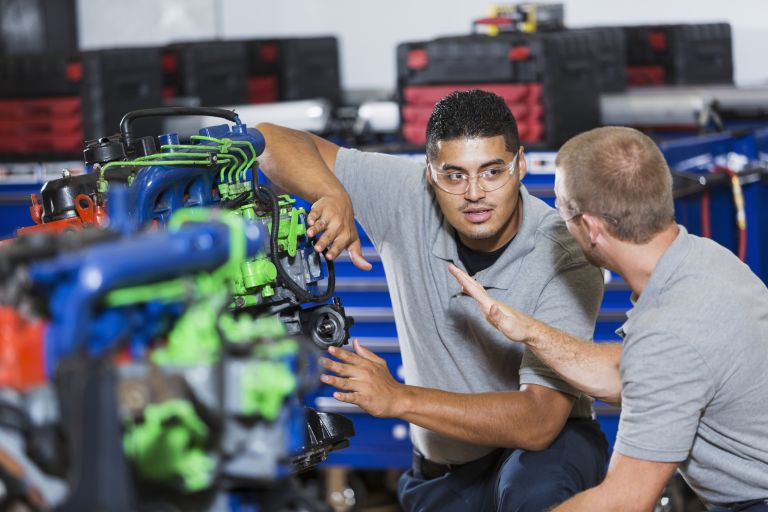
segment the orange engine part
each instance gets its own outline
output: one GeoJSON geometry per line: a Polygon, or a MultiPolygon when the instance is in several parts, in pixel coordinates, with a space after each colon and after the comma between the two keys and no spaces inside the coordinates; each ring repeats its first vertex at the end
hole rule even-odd
{"type": "Polygon", "coordinates": [[[44,358],[44,331],[45,323],[39,320],[35,321],[27,319],[16,310],[7,306],[0,306],[0,387],[9,387],[21,390],[32,388],[43,384],[46,380],[44,358]]]}
{"type": "Polygon", "coordinates": [[[42,205],[40,204],[36,194],[32,194],[31,199],[30,214],[36,225],[17,229],[16,234],[19,236],[32,233],[49,232],[76,231],[92,225],[102,226],[106,225],[108,218],[106,210],[103,206],[96,204],[92,198],[85,194],[79,194],[75,199],[75,210],[78,216],[50,222],[42,223],[42,205]]]}

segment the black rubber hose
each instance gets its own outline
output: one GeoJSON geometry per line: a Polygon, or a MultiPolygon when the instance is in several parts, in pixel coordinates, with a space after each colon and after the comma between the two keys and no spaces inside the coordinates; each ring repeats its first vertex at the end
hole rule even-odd
{"type": "Polygon", "coordinates": [[[267,187],[259,186],[257,190],[268,198],[272,206],[272,227],[270,235],[270,257],[277,270],[279,276],[290,290],[303,302],[315,302],[319,303],[326,302],[333,294],[335,290],[335,272],[334,265],[332,260],[325,260],[328,271],[328,286],[324,294],[316,296],[305,290],[294,281],[287,273],[283,267],[277,254],[279,228],[280,214],[279,201],[276,195],[267,187]]]}
{"type": "Polygon", "coordinates": [[[129,112],[125,114],[120,123],[120,132],[124,142],[128,147],[131,143],[133,138],[132,127],[133,121],[140,118],[149,117],[182,116],[201,116],[220,117],[237,124],[241,124],[239,117],[233,110],[228,110],[219,108],[203,107],[161,107],[157,108],[142,109],[129,112]]]}

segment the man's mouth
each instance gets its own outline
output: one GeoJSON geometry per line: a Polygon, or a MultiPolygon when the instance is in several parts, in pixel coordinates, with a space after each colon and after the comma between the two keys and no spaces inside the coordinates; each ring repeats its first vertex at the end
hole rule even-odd
{"type": "Polygon", "coordinates": [[[472,223],[482,223],[486,221],[491,217],[493,210],[485,208],[483,209],[469,209],[462,212],[466,220],[472,223]]]}

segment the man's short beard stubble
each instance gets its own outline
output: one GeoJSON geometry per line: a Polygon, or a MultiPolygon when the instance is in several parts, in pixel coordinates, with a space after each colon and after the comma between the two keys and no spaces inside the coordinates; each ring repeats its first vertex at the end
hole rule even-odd
{"type": "MultiPolygon", "coordinates": [[[[466,238],[472,240],[483,240],[495,237],[499,232],[503,230],[507,223],[506,222],[493,232],[489,232],[487,228],[465,233],[460,233],[466,238]]],[[[497,205],[488,202],[484,200],[481,200],[477,202],[466,202],[458,208],[458,211],[462,213],[467,209],[471,207],[485,207],[492,210],[495,210],[497,205]]],[[[511,221],[515,214],[515,209],[507,222],[511,221]]]]}

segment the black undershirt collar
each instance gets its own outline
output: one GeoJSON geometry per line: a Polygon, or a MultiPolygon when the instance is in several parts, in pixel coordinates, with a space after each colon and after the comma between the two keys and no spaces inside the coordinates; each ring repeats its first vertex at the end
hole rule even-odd
{"type": "Polygon", "coordinates": [[[467,270],[468,274],[472,276],[481,271],[493,265],[514,239],[514,237],[502,247],[496,250],[488,252],[475,250],[465,245],[460,239],[457,233],[454,235],[457,246],[457,250],[459,258],[467,270]]]}

